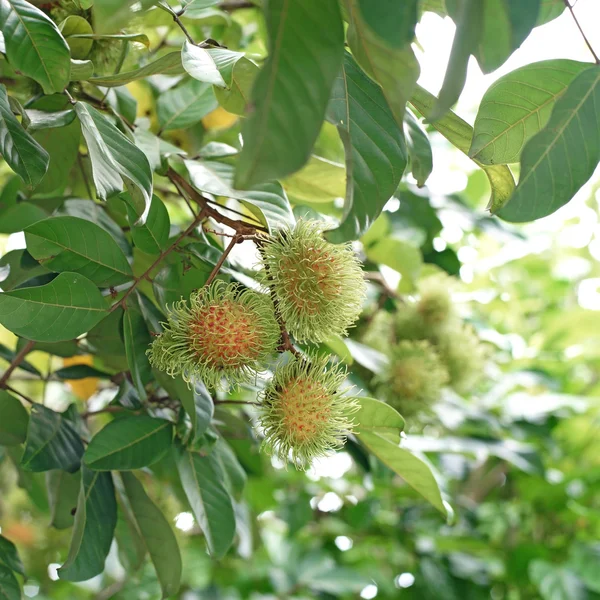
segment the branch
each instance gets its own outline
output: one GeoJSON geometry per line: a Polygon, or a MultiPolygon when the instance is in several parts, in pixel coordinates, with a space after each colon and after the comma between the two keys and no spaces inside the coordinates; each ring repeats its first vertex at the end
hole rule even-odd
{"type": "Polygon", "coordinates": [[[262,405],[258,402],[251,401],[235,400],[221,400],[213,399],[214,406],[221,405],[250,405],[259,406],[262,405]]]}
{"type": "Polygon", "coordinates": [[[575,23],[581,34],[586,44],[594,58],[595,62],[600,65],[600,59],[594,50],[591,44],[583,30],[576,16],[572,5],[571,5],[569,0],[564,0],[565,5],[569,10],[575,23]]]}
{"type": "Polygon", "coordinates": [[[105,408],[94,411],[88,411],[80,414],[82,419],[87,419],[88,417],[106,413],[113,413],[122,412],[126,410],[125,408],[118,406],[110,405],[112,406],[106,406],[105,408]]]}
{"type": "Polygon", "coordinates": [[[26,356],[33,348],[36,342],[29,340],[23,347],[15,356],[6,370],[0,379],[0,388],[6,388],[6,383],[14,370],[22,363],[26,356]]]}
{"type": "Polygon", "coordinates": [[[226,0],[217,6],[224,11],[231,11],[239,9],[250,8],[258,8],[256,4],[250,1],[244,0],[226,0]]]}
{"type": "Polygon", "coordinates": [[[18,396],[24,400],[31,404],[35,404],[34,400],[33,400],[21,392],[10,386],[6,384],[1,385],[5,390],[10,392],[18,396]]]}
{"type": "Polygon", "coordinates": [[[209,286],[213,281],[217,275],[222,266],[235,245],[243,240],[243,238],[236,234],[224,250],[218,261],[213,269],[210,274],[209,277],[204,285],[209,286]]]}

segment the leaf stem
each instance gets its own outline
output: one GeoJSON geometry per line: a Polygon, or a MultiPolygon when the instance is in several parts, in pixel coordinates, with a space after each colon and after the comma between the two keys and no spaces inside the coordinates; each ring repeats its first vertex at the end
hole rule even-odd
{"type": "Polygon", "coordinates": [[[28,353],[32,350],[35,345],[36,341],[29,340],[23,347],[14,357],[10,364],[0,379],[0,388],[6,388],[6,383],[13,372],[23,361],[28,353]]]}
{"type": "Polygon", "coordinates": [[[209,286],[214,280],[234,246],[238,243],[242,241],[243,238],[237,234],[236,234],[224,250],[218,261],[213,269],[210,274],[205,284],[204,283],[205,287],[209,286]]]}
{"type": "Polygon", "coordinates": [[[178,14],[174,11],[165,3],[159,2],[158,7],[170,14],[176,24],[177,24],[191,44],[196,45],[194,40],[185,26],[181,21],[178,14]]]}
{"type": "Polygon", "coordinates": [[[1,387],[7,391],[8,391],[18,396],[24,400],[31,404],[35,404],[35,401],[16,389],[4,383],[1,387]]]}
{"type": "Polygon", "coordinates": [[[573,6],[570,4],[570,0],[564,0],[565,5],[569,10],[575,23],[581,34],[587,46],[594,58],[596,64],[600,64],[600,59],[593,48],[578,20],[575,14],[573,6]]]}

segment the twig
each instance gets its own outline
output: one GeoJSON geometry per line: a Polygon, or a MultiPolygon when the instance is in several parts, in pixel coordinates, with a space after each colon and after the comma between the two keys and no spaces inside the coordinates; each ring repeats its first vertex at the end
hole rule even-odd
{"type": "Polygon", "coordinates": [[[575,23],[581,34],[586,44],[594,58],[596,64],[600,64],[600,59],[594,50],[591,44],[581,26],[576,16],[572,6],[569,0],[564,0],[565,5],[569,10],[575,23]]]}
{"type": "Polygon", "coordinates": [[[191,234],[198,225],[206,216],[205,210],[203,208],[188,228],[182,232],[170,246],[162,252],[147,270],[140,276],[135,279],[132,286],[127,290],[122,298],[110,308],[109,312],[112,312],[120,306],[125,307],[127,298],[130,296],[142,280],[146,279],[149,275],[160,263],[168,255],[174,250],[184,238],[191,234]]]}
{"type": "Polygon", "coordinates": [[[218,5],[220,6],[217,7],[225,11],[231,11],[239,9],[250,8],[257,8],[256,4],[250,1],[244,0],[227,0],[218,5]]]}
{"type": "Polygon", "coordinates": [[[34,347],[36,342],[29,340],[23,347],[15,356],[6,370],[0,379],[0,388],[6,388],[6,385],[5,385],[13,371],[22,363],[26,356],[34,347]]]}
{"type": "Polygon", "coordinates": [[[5,390],[10,392],[20,397],[24,400],[31,404],[35,404],[35,401],[16,389],[6,384],[1,385],[5,390]]]}
{"type": "Polygon", "coordinates": [[[174,21],[180,28],[188,40],[191,44],[196,45],[194,40],[183,23],[181,21],[178,14],[174,11],[167,5],[162,3],[158,3],[158,7],[166,12],[171,15],[174,21]]]}
{"type": "Polygon", "coordinates": [[[217,275],[234,246],[241,241],[241,236],[235,235],[227,246],[224,250],[218,261],[213,269],[210,274],[209,277],[204,285],[209,286],[213,281],[217,275]]]}
{"type": "Polygon", "coordinates": [[[249,405],[260,406],[260,403],[251,401],[235,400],[221,400],[213,399],[213,403],[216,405],[249,405]]]}
{"type": "Polygon", "coordinates": [[[118,406],[110,405],[112,406],[106,406],[105,408],[94,411],[88,411],[81,414],[82,419],[86,419],[89,417],[94,416],[99,414],[110,413],[115,413],[125,411],[126,409],[122,407],[118,406]]]}

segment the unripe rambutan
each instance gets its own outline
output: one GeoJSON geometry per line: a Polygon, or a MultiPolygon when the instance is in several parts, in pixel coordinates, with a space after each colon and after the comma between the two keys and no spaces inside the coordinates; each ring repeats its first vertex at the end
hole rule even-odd
{"type": "Polygon", "coordinates": [[[333,335],[345,335],[359,316],[366,293],[366,287],[360,263],[349,245],[336,245],[328,242],[321,236],[323,223],[300,220],[293,230],[281,230],[263,244],[261,251],[262,261],[265,271],[265,281],[276,297],[280,315],[290,333],[299,341],[311,341],[320,342],[333,335]]]}
{"type": "Polygon", "coordinates": [[[293,356],[288,363],[277,368],[273,377],[262,395],[259,422],[264,432],[264,447],[285,462],[290,458],[298,469],[306,469],[315,458],[325,456],[331,451],[344,446],[346,434],[351,431],[353,424],[351,416],[360,407],[355,399],[338,390],[347,375],[343,367],[329,364],[329,357],[309,354],[304,356],[293,356]]]}
{"type": "Polygon", "coordinates": [[[189,303],[183,300],[174,304],[168,311],[168,321],[162,334],[154,340],[148,352],[149,358],[152,365],[174,377],[179,374],[189,383],[200,378],[208,388],[219,388],[224,378],[230,385],[250,381],[263,369],[262,365],[276,349],[280,336],[280,329],[275,317],[272,301],[267,295],[248,290],[241,291],[238,284],[228,284],[219,280],[208,287],[202,288],[191,295],[189,303]]]}
{"type": "Polygon", "coordinates": [[[380,379],[382,385],[380,390],[388,402],[405,417],[410,417],[423,412],[427,412],[438,399],[444,385],[448,382],[449,376],[446,368],[434,347],[427,340],[413,341],[404,340],[395,345],[391,352],[389,366],[380,379]]]}
{"type": "Polygon", "coordinates": [[[417,311],[427,327],[434,328],[440,327],[455,317],[451,296],[452,283],[450,276],[440,275],[428,277],[420,282],[419,287],[419,298],[416,305],[417,311]]]}
{"type": "Polygon", "coordinates": [[[394,336],[394,319],[395,315],[383,310],[379,310],[373,317],[366,328],[362,337],[362,342],[367,345],[377,350],[382,353],[387,354],[390,350],[394,336]]]}

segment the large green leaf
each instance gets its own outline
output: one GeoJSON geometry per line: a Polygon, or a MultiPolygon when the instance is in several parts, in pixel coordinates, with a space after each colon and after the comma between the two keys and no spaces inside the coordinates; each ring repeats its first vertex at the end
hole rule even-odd
{"type": "Polygon", "coordinates": [[[82,465],[81,470],[81,482],[70,549],[66,561],[58,571],[59,578],[70,581],[85,581],[103,572],[105,561],[111,546],[117,519],[117,507],[113,482],[110,473],[95,472],[82,465]]]}
{"type": "Polygon", "coordinates": [[[139,469],[153,464],[165,456],[171,448],[172,443],[173,425],[168,421],[143,415],[120,418],[111,422],[93,437],[85,452],[84,462],[90,469],[102,471],[139,469]]]}
{"type": "Polygon", "coordinates": [[[406,483],[419,493],[444,515],[448,515],[448,508],[444,503],[437,483],[428,465],[412,453],[398,446],[397,442],[391,441],[386,432],[381,433],[359,429],[357,432],[361,441],[385,464],[404,479],[406,483]]]}
{"type": "Polygon", "coordinates": [[[74,515],[77,504],[80,485],[80,474],[71,474],[61,470],[53,470],[46,473],[46,485],[50,510],[50,526],[60,529],[66,529],[72,527],[74,523],[74,515]]]}
{"type": "Polygon", "coordinates": [[[167,247],[169,238],[170,228],[170,220],[168,212],[162,200],[155,195],[153,195],[148,215],[145,223],[141,225],[135,226],[137,216],[126,200],[127,209],[130,222],[132,224],[131,233],[135,246],[147,254],[158,255],[167,247]]]}
{"type": "Polygon", "coordinates": [[[9,207],[5,210],[0,211],[0,233],[11,233],[20,232],[30,225],[44,219],[48,216],[46,212],[38,206],[29,202],[21,202],[9,207]]]}
{"type": "Polygon", "coordinates": [[[225,82],[226,87],[215,87],[215,95],[220,105],[228,111],[242,116],[246,111],[250,101],[250,92],[259,70],[255,63],[248,59],[241,53],[233,52],[218,48],[209,50],[225,82]]]}
{"type": "Polygon", "coordinates": [[[42,86],[45,94],[61,93],[69,82],[70,62],[70,50],[55,23],[40,10],[25,0],[0,0],[0,29],[3,33],[8,61],[14,69],[35,80],[42,86]]]}
{"type": "Polygon", "coordinates": [[[386,403],[372,398],[364,397],[358,397],[360,409],[354,417],[358,434],[365,431],[378,434],[387,437],[396,444],[400,444],[400,432],[404,429],[405,423],[404,418],[392,407],[386,403]]]}
{"type": "Polygon", "coordinates": [[[44,176],[48,168],[50,157],[44,148],[26,131],[13,114],[9,102],[6,87],[0,83],[0,153],[8,165],[23,181],[28,186],[35,187],[44,176]]]}
{"type": "MultiPolygon", "coordinates": [[[[226,88],[226,84],[213,58],[209,49],[202,48],[185,40],[182,50],[182,63],[184,68],[190,76],[199,81],[226,88]]],[[[242,54],[226,50],[224,51],[233,54],[242,54]]]]}
{"type": "Polygon", "coordinates": [[[157,103],[157,115],[161,131],[165,131],[184,128],[196,124],[206,115],[217,107],[217,102],[214,94],[212,85],[195,80],[191,79],[182,85],[161,94],[157,103]]]}
{"type": "Polygon", "coordinates": [[[166,75],[180,75],[185,73],[181,60],[181,52],[170,52],[162,57],[135,70],[113,75],[94,77],[90,78],[89,82],[98,86],[111,87],[119,87],[140,79],[144,79],[153,75],[161,74],[166,75]]]}
{"type": "MultiPolygon", "coordinates": [[[[494,213],[507,202],[515,188],[515,184],[511,171],[507,166],[502,165],[486,166],[474,158],[474,162],[480,166],[487,175],[491,188],[491,197],[487,207],[494,213]]],[[[468,154],[473,134],[473,128],[466,122],[449,110],[444,117],[433,122],[432,126],[457,148],[464,153],[468,154]]],[[[435,97],[423,88],[417,85],[410,102],[424,118],[430,119],[436,101],[435,97]]]]}
{"type": "Polygon", "coordinates": [[[0,536],[0,564],[21,575],[25,575],[25,572],[23,564],[18,554],[16,546],[9,540],[1,535],[0,536]]]}
{"type": "Polygon", "coordinates": [[[246,472],[240,464],[233,450],[223,438],[219,437],[211,453],[219,465],[224,476],[224,481],[230,493],[236,500],[240,501],[246,484],[247,478],[246,472]]]}
{"type": "Polygon", "coordinates": [[[295,221],[288,199],[282,186],[277,182],[272,182],[256,185],[248,190],[233,189],[234,170],[231,165],[215,161],[193,161],[185,160],[185,164],[189,174],[192,185],[200,191],[223,197],[239,200],[251,209],[254,207],[258,208],[264,217],[263,221],[271,228],[276,228],[282,224],[293,225],[295,221]]]}
{"type": "Polygon", "coordinates": [[[218,559],[224,556],[231,545],[235,534],[235,517],[231,497],[223,482],[223,474],[215,457],[211,454],[205,456],[180,447],[177,458],[177,465],[181,482],[198,523],[205,535],[212,556],[218,559]]]}
{"type": "Polygon", "coordinates": [[[92,165],[92,171],[98,197],[104,200],[108,197],[123,190],[121,177],[136,186],[143,198],[143,210],[136,210],[140,218],[140,222],[144,222],[150,207],[153,185],[152,172],[146,155],[123,134],[117,128],[114,124],[98,111],[86,103],[76,102],[75,109],[82,126],[82,131],[86,141],[92,165]]]}
{"type": "Polygon", "coordinates": [[[572,82],[556,103],[547,126],[528,141],[522,152],[520,177],[518,185],[511,199],[498,213],[505,220],[516,222],[530,221],[549,215],[568,202],[592,175],[600,159],[600,129],[598,125],[600,118],[600,66],[594,66],[580,73],[572,82]]]}
{"type": "Polygon", "coordinates": [[[577,576],[570,569],[541,560],[534,560],[529,563],[529,572],[530,578],[537,588],[542,600],[586,600],[588,596],[584,586],[577,576]]]}
{"type": "Polygon", "coordinates": [[[402,127],[406,104],[411,95],[420,73],[419,64],[410,45],[417,17],[416,2],[392,2],[388,0],[376,9],[362,0],[344,0],[349,17],[348,42],[354,57],[367,74],[380,84],[384,97],[398,124],[402,127]],[[398,27],[395,36],[389,31],[388,27],[398,27]],[[402,36],[402,24],[409,30],[402,36]]]}
{"type": "Polygon", "coordinates": [[[407,153],[402,128],[395,120],[379,87],[362,72],[350,55],[346,54],[342,71],[335,82],[328,111],[328,120],[337,126],[344,145],[346,160],[346,195],[343,216],[339,227],[326,233],[329,240],[336,243],[356,239],[366,232],[397,188],[407,163],[407,153]]]}
{"type": "Polygon", "coordinates": [[[402,239],[391,237],[386,237],[372,244],[364,249],[368,259],[376,263],[386,265],[395,270],[403,276],[400,283],[401,291],[406,292],[414,291],[423,265],[423,257],[418,247],[402,239]]]}
{"type": "Polygon", "coordinates": [[[289,197],[296,203],[308,202],[310,203],[331,202],[338,198],[343,198],[345,194],[345,170],[343,164],[339,164],[318,156],[312,155],[305,167],[281,182],[289,197]]]}
{"type": "Polygon", "coordinates": [[[433,158],[431,145],[428,136],[417,119],[411,111],[407,110],[405,117],[404,129],[406,138],[406,142],[410,159],[410,169],[413,176],[417,182],[417,187],[423,187],[433,169],[433,158]]]}
{"type": "Polygon", "coordinates": [[[68,272],[60,274],[46,285],[15,290],[0,294],[0,321],[6,328],[20,336],[36,341],[47,342],[55,342],[73,339],[88,331],[107,315],[106,304],[98,289],[91,281],[80,275],[68,272]]]}
{"type": "Polygon", "coordinates": [[[145,388],[152,378],[152,370],[146,352],[152,340],[144,319],[140,311],[128,306],[123,319],[123,336],[128,365],[131,373],[133,383],[141,400],[145,400],[147,396],[145,388]]]}
{"type": "Polygon", "coordinates": [[[29,280],[49,274],[49,271],[40,265],[36,265],[34,261],[29,256],[26,250],[14,250],[5,254],[0,260],[0,271],[4,271],[0,279],[0,287],[5,291],[9,291],[21,285],[29,280]],[[30,261],[35,264],[32,268],[28,263],[25,267],[23,263],[27,260],[23,257],[28,257],[30,261]]]}
{"type": "Polygon", "coordinates": [[[26,439],[29,416],[27,411],[19,400],[4,390],[0,390],[0,445],[17,445],[23,443],[26,439]]]}
{"type": "Polygon", "coordinates": [[[245,188],[270,180],[284,177],[301,168],[307,161],[322,124],[333,84],[342,64],[344,35],[338,0],[271,0],[265,8],[270,50],[268,59],[255,81],[251,96],[252,111],[243,126],[244,147],[239,160],[236,176],[236,188],[245,188]]]}
{"type": "Polygon", "coordinates": [[[564,92],[573,79],[584,69],[589,68],[590,64],[564,59],[557,59],[533,63],[515,70],[500,78],[488,88],[480,104],[474,126],[474,132],[469,153],[470,157],[484,164],[504,164],[518,161],[525,143],[547,124],[556,101],[564,92]]]}
{"type": "Polygon", "coordinates": [[[0,564],[0,600],[21,600],[22,597],[20,587],[18,582],[12,571],[7,567],[0,564]]]}
{"type": "Polygon", "coordinates": [[[48,269],[57,272],[69,271],[81,274],[100,287],[116,286],[134,278],[131,268],[124,254],[112,237],[104,229],[90,221],[70,216],[59,216],[39,221],[25,229],[25,237],[29,253],[48,269]]]}
{"type": "Polygon", "coordinates": [[[81,439],[71,423],[58,413],[40,404],[36,404],[32,406],[25,448],[21,463],[22,468],[31,471],[47,471],[53,469],[60,469],[70,472],[75,472],[80,466],[81,459],[84,449],[81,439]]]}
{"type": "Polygon", "coordinates": [[[122,478],[127,498],[131,507],[131,511],[141,537],[145,544],[155,569],[162,590],[163,598],[169,597],[177,593],[180,585],[182,570],[182,561],[178,544],[171,527],[161,512],[147,495],[138,479],[132,473],[121,473],[122,478]]]}

